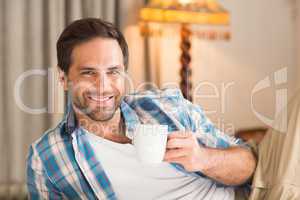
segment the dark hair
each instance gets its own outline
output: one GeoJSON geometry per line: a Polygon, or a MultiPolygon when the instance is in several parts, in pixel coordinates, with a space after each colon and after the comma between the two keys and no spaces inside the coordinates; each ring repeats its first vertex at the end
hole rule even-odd
{"type": "Polygon", "coordinates": [[[124,65],[127,70],[128,64],[128,46],[126,41],[122,33],[111,23],[102,20],[97,18],[85,18],[83,19],[77,20],[73,22],[64,29],[59,38],[56,45],[57,51],[57,56],[58,64],[59,68],[63,70],[64,72],[68,73],[71,62],[71,58],[72,52],[75,46],[88,41],[96,37],[107,38],[113,39],[117,41],[122,51],[123,56],[124,60],[124,65]]]}

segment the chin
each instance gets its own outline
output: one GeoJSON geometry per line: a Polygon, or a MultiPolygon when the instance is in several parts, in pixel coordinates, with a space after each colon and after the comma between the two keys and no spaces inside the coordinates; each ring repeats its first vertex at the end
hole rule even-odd
{"type": "Polygon", "coordinates": [[[92,112],[89,114],[88,115],[92,120],[97,121],[108,121],[113,118],[116,112],[116,110],[112,111],[108,111],[102,110],[101,112],[97,111],[96,112],[92,112]]]}
{"type": "Polygon", "coordinates": [[[97,102],[86,99],[81,104],[80,101],[75,101],[74,103],[77,108],[87,116],[94,121],[107,121],[113,118],[120,105],[120,101],[117,100],[119,99],[114,98],[110,100],[113,101],[109,104],[111,105],[105,105],[107,106],[100,105],[97,102]]]}

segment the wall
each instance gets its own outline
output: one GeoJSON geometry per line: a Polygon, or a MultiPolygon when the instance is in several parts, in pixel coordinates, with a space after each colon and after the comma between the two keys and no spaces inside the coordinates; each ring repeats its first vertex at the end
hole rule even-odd
{"type": "MultiPolygon", "coordinates": [[[[219,2],[231,12],[231,29],[232,38],[230,42],[218,41],[206,41],[193,37],[192,57],[193,79],[194,87],[201,84],[194,102],[201,105],[207,112],[210,118],[216,123],[218,127],[230,133],[236,129],[257,126],[264,126],[272,121],[279,109],[281,104],[286,102],[284,97],[286,90],[288,98],[293,95],[297,86],[297,66],[300,61],[296,55],[297,45],[296,41],[300,44],[299,40],[296,40],[296,3],[300,4],[294,0],[268,0],[236,1],[224,0],[219,2]],[[257,92],[252,91],[257,84],[263,86],[271,86],[257,92]],[[253,108],[251,108],[251,96],[253,96],[253,108]],[[285,78],[285,68],[287,72],[287,82],[285,78]],[[275,84],[275,73],[277,78],[277,84],[275,84]]],[[[179,60],[180,53],[179,48],[179,35],[175,34],[170,37],[163,37],[156,40],[156,44],[151,43],[152,52],[157,55],[151,66],[154,69],[159,67],[161,85],[170,82],[178,82],[179,60]]],[[[141,71],[143,64],[140,56],[132,55],[131,60],[131,73],[137,82],[142,82],[142,75],[141,71]],[[135,75],[135,71],[140,73],[135,75]]],[[[131,25],[126,28],[126,35],[131,37],[128,44],[133,46],[134,52],[138,51],[136,42],[141,40],[138,36],[132,37],[137,27],[131,25]]]]}

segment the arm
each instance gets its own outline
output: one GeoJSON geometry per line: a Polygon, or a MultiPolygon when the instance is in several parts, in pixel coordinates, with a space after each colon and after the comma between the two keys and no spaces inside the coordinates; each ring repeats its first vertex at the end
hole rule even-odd
{"type": "Polygon", "coordinates": [[[181,164],[187,171],[191,172],[195,172],[199,171],[211,178],[217,181],[226,185],[239,185],[245,183],[252,175],[255,169],[256,161],[253,155],[250,150],[238,146],[234,147],[230,147],[226,149],[220,149],[204,147],[200,146],[195,135],[189,132],[176,132],[169,135],[167,146],[167,151],[165,155],[165,161],[175,163],[181,164]]]}
{"type": "Polygon", "coordinates": [[[43,169],[42,162],[38,155],[34,151],[32,147],[30,147],[29,156],[28,154],[27,163],[27,187],[28,191],[29,199],[35,200],[56,199],[62,199],[62,197],[60,193],[54,186],[43,169]]]}
{"type": "Polygon", "coordinates": [[[249,180],[255,170],[256,162],[254,157],[250,151],[246,149],[239,147],[231,147],[227,149],[222,149],[202,148],[202,157],[204,162],[199,162],[199,171],[203,172],[207,176],[220,182],[226,185],[240,185],[244,183],[249,180]]]}

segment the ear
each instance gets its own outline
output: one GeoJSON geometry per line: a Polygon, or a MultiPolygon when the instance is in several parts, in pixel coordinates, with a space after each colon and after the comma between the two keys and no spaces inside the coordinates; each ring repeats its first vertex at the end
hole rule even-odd
{"type": "Polygon", "coordinates": [[[58,67],[57,67],[58,69],[59,77],[59,81],[62,85],[65,92],[66,91],[68,90],[68,81],[66,73],[58,67]]]}

